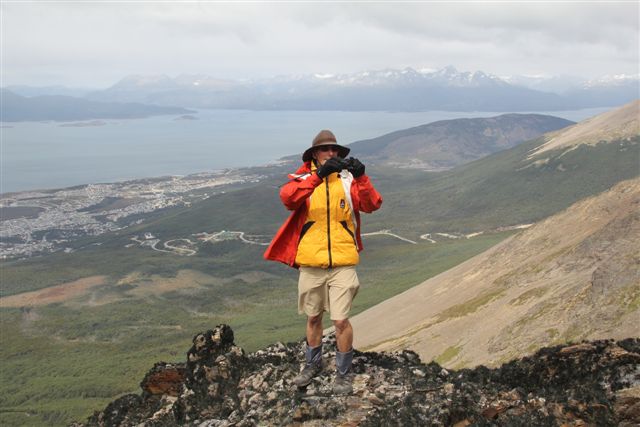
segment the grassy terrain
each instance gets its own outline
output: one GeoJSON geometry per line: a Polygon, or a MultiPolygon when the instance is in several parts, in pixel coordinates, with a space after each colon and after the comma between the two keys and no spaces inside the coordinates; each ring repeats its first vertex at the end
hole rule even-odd
{"type": "Polygon", "coordinates": [[[376,185],[385,196],[385,206],[367,223],[370,228],[384,228],[392,223],[394,229],[414,238],[423,233],[443,231],[474,231],[492,229],[503,226],[535,222],[567,207],[581,199],[604,191],[620,181],[638,176],[640,156],[640,136],[630,141],[621,141],[593,146],[582,146],[561,156],[562,151],[550,151],[532,160],[525,160],[529,152],[543,141],[534,140],[443,173],[424,174],[420,176],[381,173],[376,185]],[[535,166],[534,160],[543,160],[549,159],[535,166]]]}
{"type": "Polygon", "coordinates": [[[537,137],[545,133],[563,128],[574,123],[557,117],[531,114],[506,114],[495,117],[484,118],[444,120],[394,132],[375,138],[348,144],[353,152],[367,160],[401,162],[406,159],[419,160],[433,167],[453,167],[516,145],[521,142],[537,137]]]}
{"type": "MultiPolygon", "coordinates": [[[[106,283],[61,303],[29,308],[1,308],[0,425],[61,425],[83,418],[124,392],[136,392],[144,374],[157,360],[182,361],[193,334],[222,322],[233,325],[238,344],[251,351],[278,340],[286,341],[302,338],[305,321],[296,314],[296,271],[262,259],[263,246],[248,245],[236,240],[217,243],[199,243],[197,256],[179,256],[138,246],[126,248],[132,237],[149,232],[162,239],[193,238],[194,233],[230,230],[271,237],[288,214],[276,196],[285,176],[273,178],[216,196],[187,207],[172,208],[149,215],[144,223],[118,232],[73,241],[74,253],[58,253],[22,261],[3,261],[0,265],[1,296],[6,296],[97,275],[107,276],[106,283]],[[176,284],[173,288],[162,288],[167,283],[176,284]]],[[[381,210],[364,218],[364,232],[388,229],[420,242],[415,246],[388,236],[366,236],[359,274],[363,286],[354,304],[354,314],[401,292],[489,248],[506,237],[509,233],[489,233],[470,239],[446,240],[433,244],[417,238],[424,233],[491,230],[501,226],[533,222],[565,208],[581,198],[603,191],[621,180],[638,175],[639,140],[578,148],[560,157],[558,152],[544,153],[548,160],[535,165],[523,158],[542,141],[533,141],[441,174],[366,167],[385,201],[381,210]]],[[[463,313],[486,301],[478,300],[468,307],[457,307],[463,313]]],[[[454,349],[441,357],[451,357],[454,349]]]]}
{"type": "MultiPolygon", "coordinates": [[[[369,173],[385,200],[381,209],[374,214],[364,218],[363,232],[390,229],[414,240],[424,233],[449,232],[471,232],[495,229],[502,226],[534,222],[566,208],[578,200],[605,190],[622,180],[637,176],[640,156],[640,137],[631,141],[585,146],[560,156],[560,152],[545,153],[546,163],[537,165],[524,160],[529,152],[540,144],[541,140],[531,141],[444,173],[432,173],[371,167],[369,173]]],[[[261,261],[259,252],[253,259],[232,251],[224,253],[224,246],[210,247],[194,257],[166,260],[163,256],[146,248],[123,249],[132,236],[150,232],[162,239],[193,238],[193,233],[225,230],[238,231],[271,237],[288,214],[279,201],[278,186],[286,180],[283,176],[268,179],[256,185],[216,196],[189,207],[168,209],[161,215],[154,214],[148,221],[117,233],[78,240],[68,245],[81,250],[71,254],[60,253],[23,261],[5,261],[0,263],[0,272],[3,284],[0,292],[2,296],[46,287],[93,274],[109,275],[114,281],[133,270],[172,275],[179,269],[190,268],[214,274],[237,274],[261,261]]],[[[272,272],[274,267],[260,267],[272,272]]]]}
{"type": "MultiPolygon", "coordinates": [[[[80,295],[67,303],[22,309],[1,309],[2,322],[0,424],[5,425],[62,425],[86,418],[93,410],[102,408],[115,397],[127,392],[137,392],[139,381],[156,361],[183,361],[193,335],[223,322],[231,324],[236,333],[236,342],[250,352],[277,340],[286,341],[300,339],[304,333],[304,318],[296,314],[296,272],[284,266],[259,260],[261,248],[235,242],[223,242],[218,256],[208,256],[209,261],[225,258],[233,266],[239,257],[256,261],[252,266],[260,270],[272,268],[276,271],[253,283],[237,279],[215,281],[205,286],[132,297],[130,291],[143,285],[153,267],[163,263],[175,267],[183,257],[149,252],[148,265],[139,264],[143,273],[133,284],[121,285],[113,284],[100,288],[90,295],[80,295]],[[112,302],[93,306],[90,300],[103,298],[112,302]]],[[[488,248],[508,235],[501,233],[465,240],[413,245],[385,236],[373,236],[365,239],[366,248],[359,271],[362,288],[355,302],[354,312],[359,312],[415,285],[488,248]]],[[[85,261],[91,262],[89,253],[84,253],[85,261]]]]}

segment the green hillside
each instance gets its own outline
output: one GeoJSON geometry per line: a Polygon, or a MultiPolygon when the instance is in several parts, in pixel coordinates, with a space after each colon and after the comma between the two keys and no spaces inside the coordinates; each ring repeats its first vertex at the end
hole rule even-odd
{"type": "MultiPolygon", "coordinates": [[[[61,252],[20,261],[0,262],[2,285],[2,323],[0,417],[2,425],[62,425],[84,417],[121,393],[137,391],[137,381],[156,360],[180,361],[193,333],[226,321],[243,341],[237,343],[250,351],[273,342],[300,339],[304,332],[304,319],[296,314],[296,271],[261,258],[266,244],[288,214],[278,198],[279,187],[285,180],[283,165],[259,170],[267,178],[186,206],[172,208],[150,215],[143,224],[95,237],[87,237],[72,243],[73,253],[61,252]],[[100,285],[79,287],[76,293],[55,299],[56,291],[47,289],[24,306],[7,304],[22,293],[98,276],[100,285]],[[161,244],[176,238],[194,252],[192,256],[154,249],[143,236],[150,232],[161,244]],[[247,234],[249,241],[244,243],[234,232],[247,234]]],[[[490,248],[513,232],[496,232],[501,227],[530,223],[562,210],[581,198],[603,191],[619,181],[639,175],[640,137],[636,137],[563,151],[549,151],[529,160],[526,156],[545,140],[530,141],[446,172],[434,173],[369,165],[366,170],[385,199],[383,206],[376,214],[363,216],[363,233],[388,230],[415,241],[414,245],[390,235],[366,235],[359,274],[363,287],[355,302],[354,314],[391,297],[490,248]],[[436,237],[434,243],[419,237],[428,234],[485,232],[472,238],[436,237]]]]}
{"type": "MultiPolygon", "coordinates": [[[[490,231],[502,227],[535,222],[567,207],[576,201],[609,188],[619,181],[637,176],[640,156],[640,136],[633,139],[592,146],[581,146],[561,156],[559,152],[550,152],[542,158],[550,160],[536,165],[537,158],[525,160],[530,151],[541,144],[542,140],[535,140],[443,173],[431,173],[383,168],[372,168],[370,175],[386,201],[376,214],[364,216],[364,232],[388,229],[415,240],[425,233],[490,231]]],[[[134,270],[170,275],[181,269],[193,269],[215,275],[237,274],[242,271],[257,269],[277,274],[279,265],[263,262],[258,251],[251,258],[240,252],[221,250],[219,246],[205,246],[195,257],[175,257],[171,259],[150,250],[137,248],[122,250],[133,236],[150,232],[165,239],[189,237],[195,233],[225,230],[238,230],[262,236],[267,242],[288,214],[279,201],[277,185],[283,180],[274,179],[258,185],[210,198],[192,207],[172,209],[162,216],[121,232],[99,237],[101,246],[90,245],[96,238],[77,241],[74,246],[86,248],[72,254],[55,254],[24,261],[3,263],[3,295],[46,287],[89,275],[104,274],[116,279],[134,270]]]]}
{"type": "Polygon", "coordinates": [[[444,120],[394,132],[371,139],[348,144],[354,155],[376,164],[399,165],[417,167],[422,169],[433,170],[455,167],[517,145],[525,141],[536,138],[548,132],[564,128],[575,123],[557,117],[534,114],[506,114],[495,117],[464,119],[444,120]]]}
{"type": "MultiPolygon", "coordinates": [[[[183,361],[193,333],[210,328],[221,322],[232,324],[240,340],[238,344],[251,351],[273,342],[298,340],[304,335],[304,318],[296,314],[297,275],[293,269],[261,260],[262,247],[231,241],[214,244],[197,257],[177,257],[144,249],[99,248],[95,250],[75,253],[77,266],[85,265],[84,274],[112,272],[107,284],[65,302],[29,308],[1,308],[2,328],[0,399],[0,424],[5,425],[65,425],[74,420],[83,419],[118,395],[137,391],[139,378],[158,360],[183,361]],[[177,286],[174,290],[154,291],[151,285],[173,280],[184,273],[183,268],[191,268],[201,273],[183,274],[190,287],[177,286]],[[130,272],[140,273],[131,281],[121,280],[130,272]]],[[[359,276],[363,287],[354,304],[355,314],[413,286],[487,249],[506,237],[508,233],[497,233],[475,239],[413,245],[384,236],[364,238],[367,249],[363,255],[359,276]]],[[[35,262],[6,269],[10,274],[45,276],[44,270],[34,274],[35,262]]],[[[61,263],[59,256],[53,256],[41,267],[55,271],[61,263]]]]}
{"type": "Polygon", "coordinates": [[[424,233],[444,231],[470,232],[494,229],[505,226],[530,223],[537,221],[563,209],[580,199],[604,191],[620,181],[637,176],[640,172],[640,136],[631,139],[599,144],[592,146],[583,145],[564,154],[560,151],[552,151],[530,160],[526,160],[528,153],[542,143],[542,139],[531,141],[446,172],[408,175],[379,174],[378,184],[385,197],[385,207],[368,221],[369,227],[389,227],[415,237],[424,233]]]}

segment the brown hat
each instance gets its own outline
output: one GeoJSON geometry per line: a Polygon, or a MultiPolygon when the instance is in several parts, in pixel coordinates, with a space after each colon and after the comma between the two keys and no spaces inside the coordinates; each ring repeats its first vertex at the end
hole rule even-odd
{"type": "Polygon", "coordinates": [[[313,151],[317,146],[332,145],[337,146],[338,152],[339,157],[344,158],[349,154],[350,150],[349,148],[342,146],[338,144],[335,135],[329,130],[321,130],[313,140],[312,146],[303,153],[302,160],[306,162],[311,160],[313,151]]]}

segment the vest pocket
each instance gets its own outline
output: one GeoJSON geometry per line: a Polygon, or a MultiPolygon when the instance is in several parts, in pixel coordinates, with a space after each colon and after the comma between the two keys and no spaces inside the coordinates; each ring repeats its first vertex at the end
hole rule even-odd
{"type": "Polygon", "coordinates": [[[354,243],[356,246],[357,248],[357,244],[354,233],[348,228],[347,221],[343,220],[339,222],[351,237],[352,238],[354,243]]]}
{"type": "Polygon", "coordinates": [[[303,226],[300,233],[299,241],[301,241],[303,237],[315,222],[316,221],[307,221],[303,226]]]}

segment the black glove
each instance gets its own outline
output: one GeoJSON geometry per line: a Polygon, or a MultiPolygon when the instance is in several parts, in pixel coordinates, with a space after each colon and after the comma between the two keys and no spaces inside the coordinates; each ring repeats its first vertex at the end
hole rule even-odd
{"type": "Polygon", "coordinates": [[[346,168],[346,164],[344,160],[337,158],[333,157],[326,160],[324,164],[318,168],[317,173],[320,178],[324,178],[331,174],[331,173],[340,172],[341,170],[346,168]]]}
{"type": "Polygon", "coordinates": [[[356,158],[351,157],[353,158],[349,158],[349,165],[348,169],[354,177],[355,178],[357,178],[361,176],[365,173],[365,165],[362,163],[356,158]]]}

